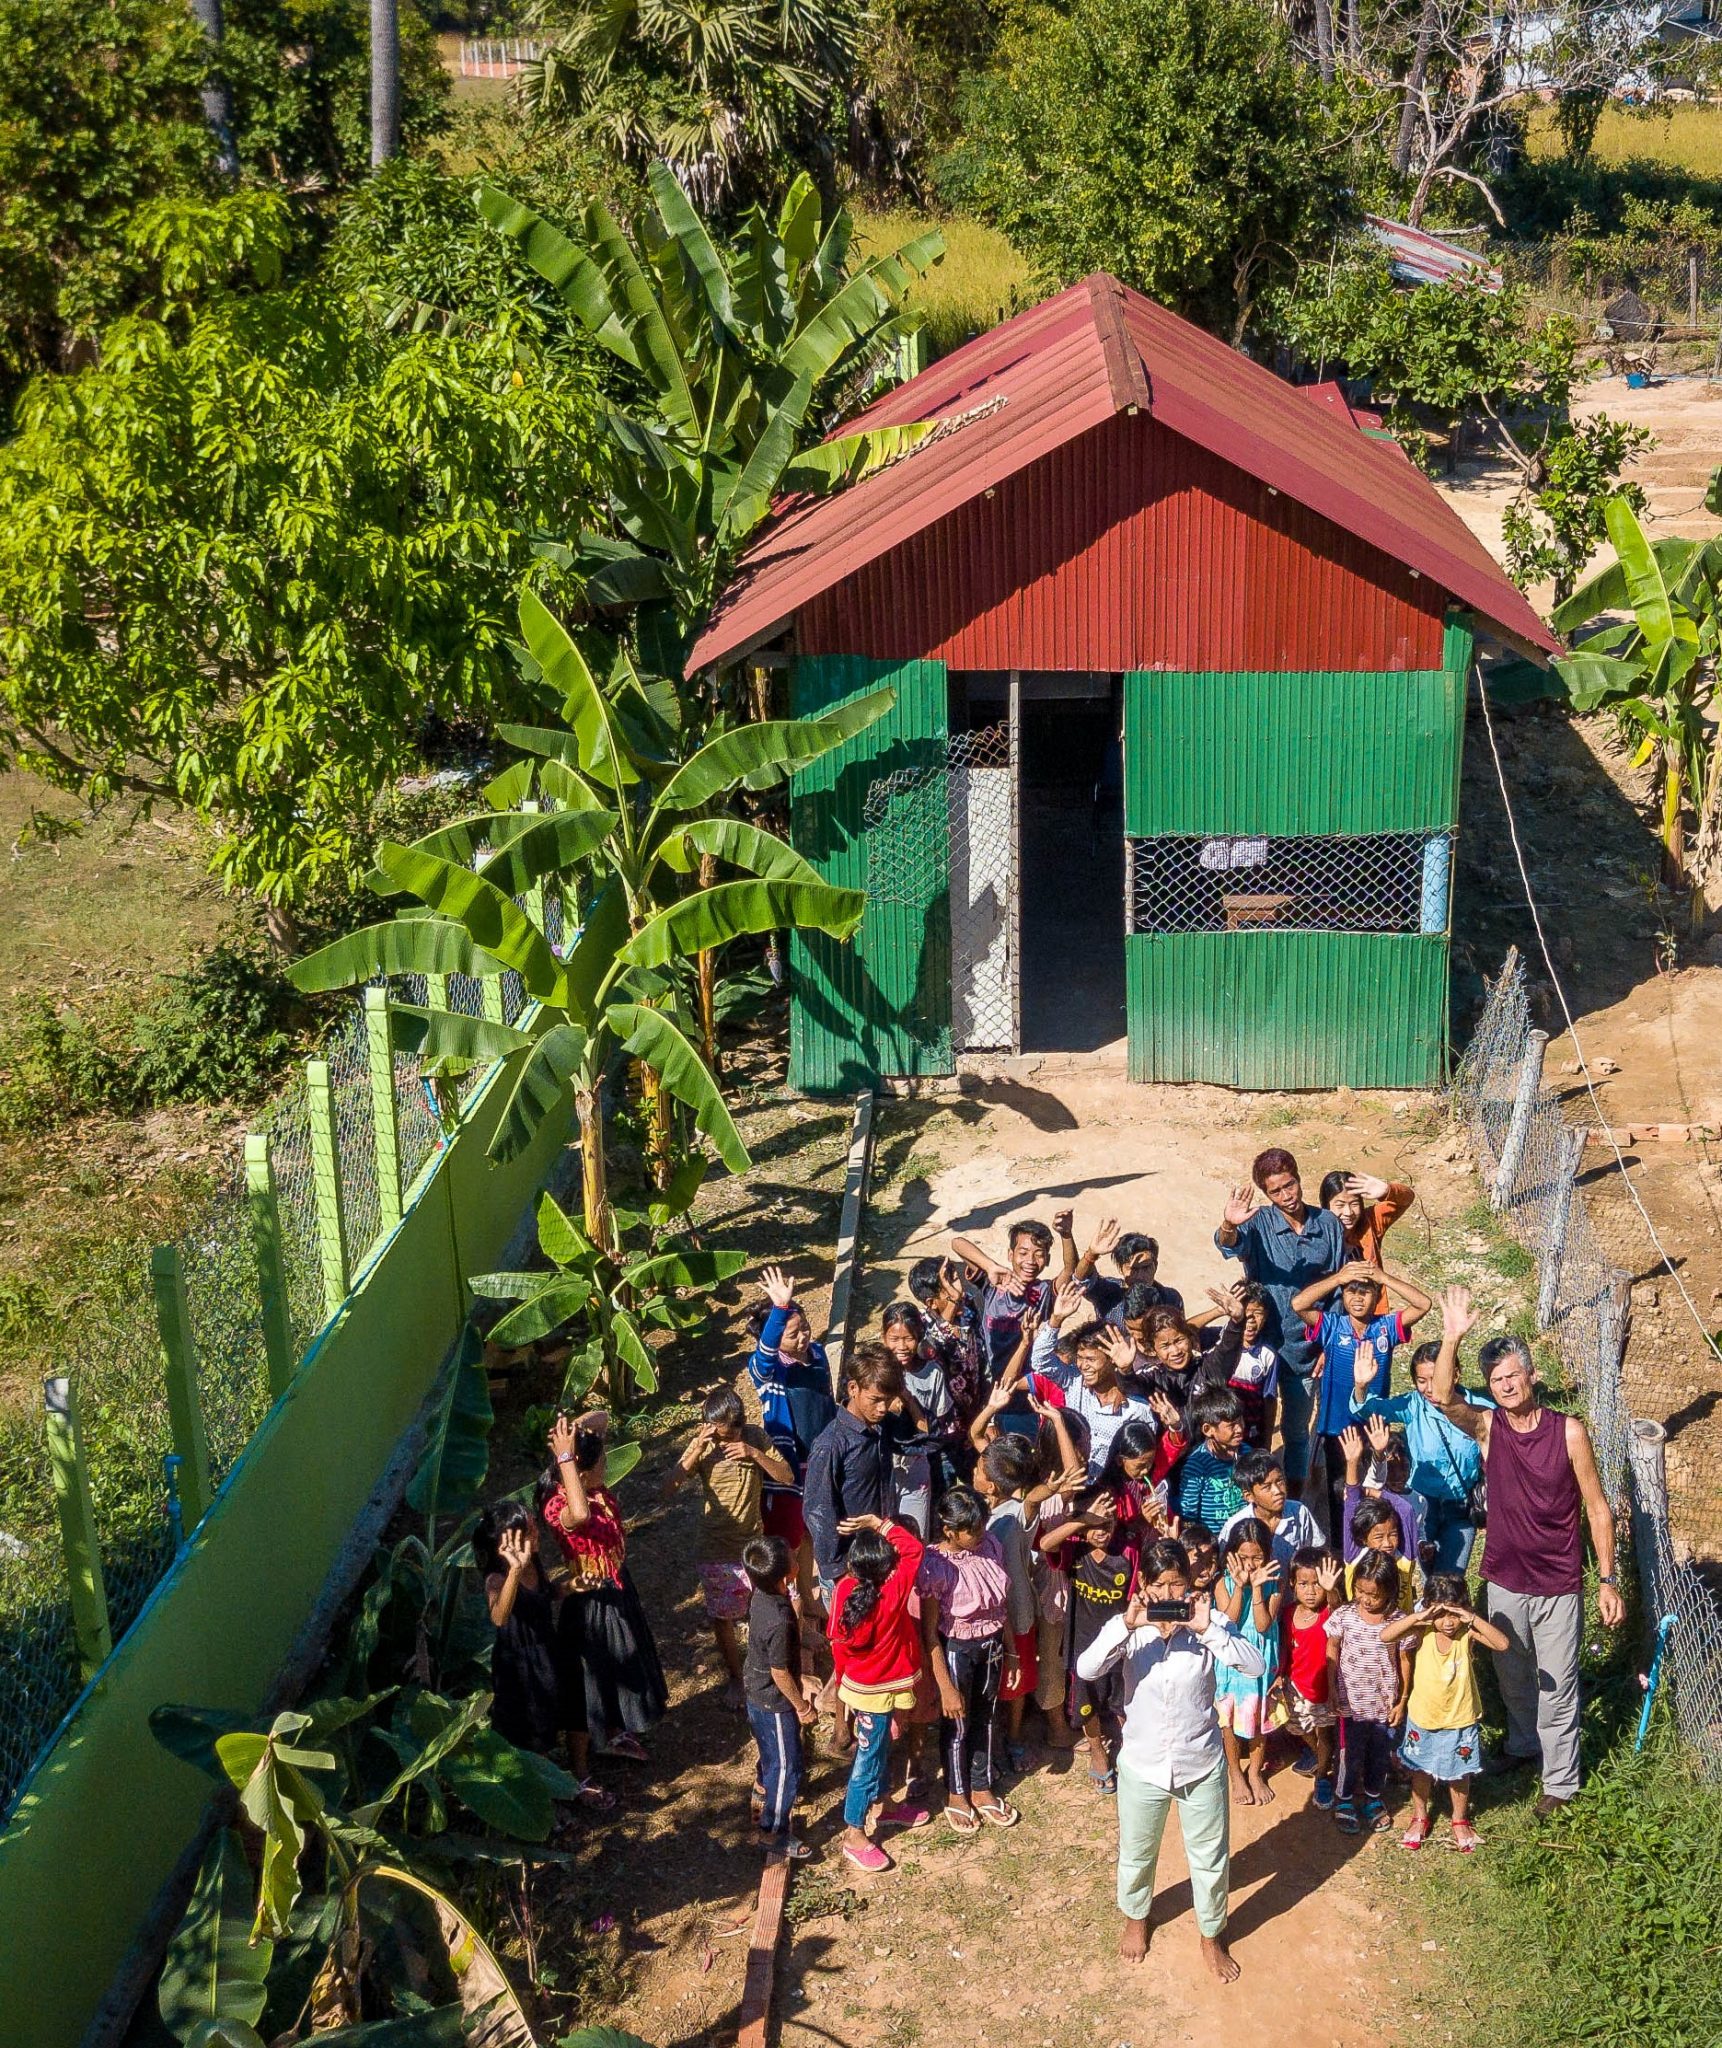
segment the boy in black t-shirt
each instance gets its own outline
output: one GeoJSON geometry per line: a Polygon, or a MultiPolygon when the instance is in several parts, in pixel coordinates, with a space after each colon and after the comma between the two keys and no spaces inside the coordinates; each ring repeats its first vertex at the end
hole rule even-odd
{"type": "Polygon", "coordinates": [[[1091,1682],[1076,1676],[1076,1662],[1111,1617],[1124,1611],[1133,1578],[1133,1563],[1117,1546],[1117,1522],[1112,1495],[1100,1491],[1077,1495],[1070,1516],[1049,1528],[1039,1541],[1044,1552],[1057,1557],[1069,1580],[1069,1627],[1067,1633],[1068,1702],[1071,1721],[1087,1741],[1090,1778],[1101,1792],[1114,1795],[1118,1787],[1108,1739],[1121,1731],[1124,1705],[1122,1665],[1091,1682]]]}
{"type": "Polygon", "coordinates": [[[748,1719],[760,1753],[753,1802],[761,1847],[794,1860],[806,1859],[812,1851],[791,1834],[791,1815],[803,1774],[802,1729],[817,1720],[813,1699],[819,1689],[817,1679],[803,1675],[799,1619],[787,1592],[793,1558],[782,1537],[765,1536],[749,1541],[743,1552],[743,1566],[752,1585],[743,1681],[748,1719]]]}

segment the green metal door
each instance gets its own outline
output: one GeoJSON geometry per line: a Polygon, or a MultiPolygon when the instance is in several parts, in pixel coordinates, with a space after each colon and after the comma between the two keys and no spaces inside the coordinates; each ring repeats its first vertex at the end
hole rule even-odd
{"type": "Polygon", "coordinates": [[[796,774],[791,783],[791,837],[798,851],[831,883],[869,891],[862,925],[853,944],[841,945],[822,934],[791,934],[791,1085],[812,1092],[849,1091],[885,1077],[952,1073],[949,836],[946,778],[948,697],[946,667],[938,662],[889,663],[860,657],[826,656],[797,660],[792,683],[792,711],[802,718],[887,685],[898,698],[888,716],[796,774]]]}

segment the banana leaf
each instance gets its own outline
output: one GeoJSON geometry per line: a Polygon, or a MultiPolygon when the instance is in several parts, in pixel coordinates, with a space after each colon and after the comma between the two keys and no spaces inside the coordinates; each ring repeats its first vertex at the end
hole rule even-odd
{"type": "Polygon", "coordinates": [[[389,1011],[391,1044],[396,1052],[418,1055],[422,1061],[498,1061],[535,1042],[536,1033],[453,1010],[437,1010],[410,1004],[394,1004],[389,1011]]]}
{"type": "Polygon", "coordinates": [[[862,891],[795,883],[751,880],[718,884],[679,901],[649,919],[621,950],[622,959],[643,967],[660,967],[744,935],[782,929],[817,929],[844,941],[853,935],[861,920],[866,900],[862,891]]]}
{"type": "Polygon", "coordinates": [[[251,1871],[238,1830],[225,1827],[212,1838],[187,1910],[164,1955],[156,1999],[163,2024],[183,2044],[203,2021],[236,2021],[255,2028],[263,2014],[275,1944],[267,1938],[251,1940],[254,1909],[251,1871]]]}
{"type": "Polygon", "coordinates": [[[809,763],[884,718],[895,706],[896,692],[887,688],[862,695],[815,717],[800,720],[764,721],[740,726],[706,743],[673,775],[658,794],[654,808],[659,812],[698,809],[745,782],[753,789],[780,780],[785,773],[809,763]]]}
{"type": "Polygon", "coordinates": [[[616,1004],[610,1012],[609,1023],[627,1051],[643,1061],[660,1079],[664,1088],[693,1112],[697,1128],[710,1140],[731,1172],[742,1173],[752,1161],[718,1086],[702,1057],[665,1012],[640,1005],[616,1004]]]}
{"type": "Polygon", "coordinates": [[[765,879],[817,883],[822,879],[817,870],[782,839],[738,819],[714,816],[670,831],[659,848],[659,858],[675,872],[690,873],[698,866],[698,856],[706,854],[765,879]]]}
{"type": "Polygon", "coordinates": [[[395,919],[358,930],[291,965],[288,977],[301,992],[314,993],[361,984],[381,976],[457,974],[490,979],[503,973],[507,964],[480,947],[456,921],[439,917],[418,916],[395,919]]]}
{"type": "Polygon", "coordinates": [[[592,1284],[583,1277],[554,1279],[496,1324],[491,1333],[492,1341],[507,1350],[546,1337],[588,1306],[593,1297],[592,1284]]]}
{"type": "Polygon", "coordinates": [[[547,1115],[562,1108],[566,1087],[587,1053],[588,1034],[577,1024],[562,1023],[546,1032],[524,1059],[488,1150],[491,1159],[511,1160],[529,1144],[547,1115]]]}
{"type": "MultiPolygon", "coordinates": [[[[561,967],[547,941],[521,909],[493,883],[461,866],[385,839],[377,849],[377,865],[400,887],[464,930],[472,943],[517,972],[529,994],[553,1004],[561,1003],[561,967]]],[[[407,928],[422,929],[415,920],[407,928]]]]}

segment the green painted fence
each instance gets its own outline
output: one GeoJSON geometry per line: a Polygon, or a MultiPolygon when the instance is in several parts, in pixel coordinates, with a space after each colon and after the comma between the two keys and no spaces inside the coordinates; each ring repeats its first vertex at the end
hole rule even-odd
{"type": "MultiPolygon", "coordinates": [[[[568,1135],[567,1117],[549,1118],[530,1151],[501,1168],[485,1159],[513,1074],[509,1062],[469,1095],[457,1130],[406,1192],[402,1213],[235,1461],[207,1514],[96,1675],[25,1786],[0,1841],[0,2048],[74,2048],[89,2027],[155,1899],[199,1825],[209,1796],[208,1780],[155,1744],[147,1720],[154,1706],[175,1700],[255,1712],[265,1701],[403,1433],[414,1419],[466,1314],[465,1274],[493,1266],[568,1135]]],[[[173,1276],[163,1268],[159,1291],[173,1307],[173,1276]]]]}

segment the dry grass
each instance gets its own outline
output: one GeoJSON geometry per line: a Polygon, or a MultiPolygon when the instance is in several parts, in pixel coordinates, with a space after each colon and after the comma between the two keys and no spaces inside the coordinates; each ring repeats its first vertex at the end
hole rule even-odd
{"type": "Polygon", "coordinates": [[[991,327],[1032,299],[1035,293],[1028,265],[1001,233],[974,220],[955,216],[929,217],[905,208],[879,212],[854,204],[858,248],[867,255],[895,247],[936,226],[947,242],[945,257],[917,286],[915,302],[925,308],[935,352],[945,353],[991,327]]]}
{"type": "MultiPolygon", "coordinates": [[[[1635,160],[1669,165],[1701,178],[1722,178],[1722,105],[1682,103],[1640,112],[1612,106],[1603,111],[1595,140],[1594,157],[1600,164],[1619,165],[1635,160]]],[[[1538,109],[1532,115],[1527,142],[1532,156],[1555,159],[1564,149],[1551,109],[1538,109]]]]}

